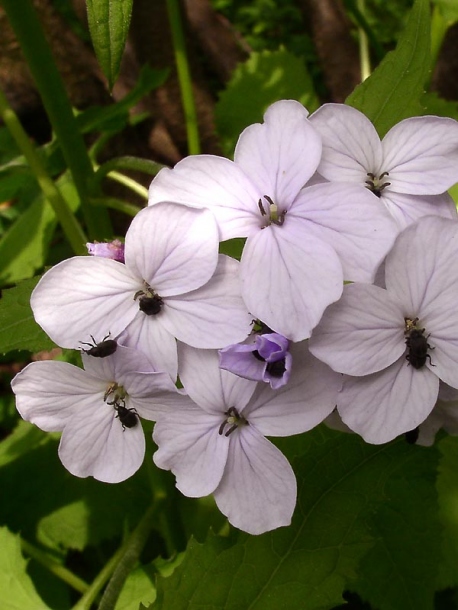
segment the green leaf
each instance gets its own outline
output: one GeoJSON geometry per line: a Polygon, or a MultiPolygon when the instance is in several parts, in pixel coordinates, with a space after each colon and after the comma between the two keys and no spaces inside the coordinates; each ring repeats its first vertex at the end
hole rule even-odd
{"type": "Polygon", "coordinates": [[[215,109],[215,117],[216,125],[223,149],[227,156],[232,156],[237,139],[243,129],[253,123],[262,122],[263,115],[268,106],[274,102],[283,99],[294,99],[300,101],[311,112],[318,108],[319,103],[314,90],[312,81],[303,60],[293,55],[284,49],[275,52],[265,51],[258,53],[252,53],[247,61],[236,68],[226,89],[221,95],[215,109]]]}
{"type": "Polygon", "coordinates": [[[448,26],[452,25],[458,21],[458,3],[454,0],[432,0],[432,3],[439,8],[441,13],[446,21],[448,26]]]}
{"type": "Polygon", "coordinates": [[[40,278],[36,277],[22,282],[16,287],[2,291],[2,297],[0,300],[0,353],[5,353],[14,350],[27,350],[33,352],[52,349],[54,344],[35,321],[33,315],[30,305],[30,295],[40,278]]]}
{"type": "Polygon", "coordinates": [[[101,67],[107,79],[111,91],[118,76],[122,57],[129,30],[133,0],[86,0],[90,33],[96,54],[101,67]]]}
{"type": "Polygon", "coordinates": [[[35,426],[28,422],[21,420],[11,434],[0,443],[0,468],[22,457],[26,453],[50,441],[52,437],[39,429],[35,426]]]}
{"type": "Polygon", "coordinates": [[[0,530],[0,607],[4,610],[24,610],[28,608],[35,610],[50,610],[37,594],[32,582],[26,572],[26,567],[27,563],[23,558],[21,554],[19,537],[9,532],[7,528],[3,527],[0,530]]]}
{"type": "Polygon", "coordinates": [[[405,30],[399,41],[395,50],[387,54],[383,60],[371,76],[355,89],[353,93],[347,98],[346,103],[356,108],[362,112],[372,121],[381,137],[395,124],[406,118],[424,114],[419,100],[424,92],[424,86],[428,76],[430,65],[430,9],[428,0],[416,0],[412,10],[405,30]]]}
{"type": "Polygon", "coordinates": [[[449,437],[444,439],[438,444],[442,457],[439,466],[439,471],[437,481],[437,489],[439,497],[440,517],[444,527],[443,546],[443,562],[441,566],[439,577],[439,586],[442,588],[454,586],[458,586],[458,505],[457,501],[458,495],[458,437],[449,437]]]}
{"type": "MultiPolygon", "coordinates": [[[[319,430],[300,436],[305,454],[293,463],[298,479],[298,501],[292,525],[260,536],[239,535],[236,544],[226,538],[210,537],[203,545],[191,541],[182,564],[169,579],[158,579],[158,598],[153,608],[157,610],[191,610],[204,608],[235,610],[242,607],[252,610],[329,610],[341,602],[343,589],[351,588],[366,559],[378,555],[378,547],[382,542],[390,549],[393,535],[385,529],[391,527],[395,533],[415,531],[418,536],[403,536],[404,553],[409,556],[413,572],[426,582],[403,581],[414,599],[412,588],[418,586],[423,593],[430,593],[438,560],[437,541],[429,542],[429,536],[437,534],[438,524],[428,522],[436,497],[434,485],[435,460],[427,449],[409,446],[403,439],[384,446],[368,446],[357,436],[323,432],[319,430]],[[415,520],[420,512],[418,528],[425,527],[425,535],[409,523],[415,520]],[[420,492],[414,491],[418,481],[420,492]]],[[[386,578],[383,586],[389,587],[393,573],[387,573],[387,559],[382,557],[380,581],[386,578]]],[[[391,565],[395,579],[399,580],[400,561],[391,565]]],[[[293,441],[292,452],[296,452],[297,445],[293,441]]],[[[282,440],[285,448],[289,440],[282,440]]]]}

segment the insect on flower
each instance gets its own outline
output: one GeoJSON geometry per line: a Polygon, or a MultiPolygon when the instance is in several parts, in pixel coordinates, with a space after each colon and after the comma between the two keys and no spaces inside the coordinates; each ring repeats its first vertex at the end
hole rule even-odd
{"type": "Polygon", "coordinates": [[[410,365],[417,369],[421,369],[425,364],[428,358],[431,365],[434,366],[431,361],[431,357],[428,353],[428,349],[434,349],[428,342],[429,335],[427,336],[424,335],[425,329],[413,328],[409,333],[406,339],[406,344],[409,349],[409,353],[405,356],[410,365]]]}
{"type": "Polygon", "coordinates": [[[132,428],[136,426],[138,422],[138,416],[137,411],[133,408],[128,408],[123,405],[115,404],[114,407],[117,412],[116,416],[120,421],[124,430],[127,428],[132,428]]]}
{"type": "Polygon", "coordinates": [[[112,339],[108,339],[109,335],[105,336],[105,338],[99,343],[97,343],[92,335],[89,335],[94,343],[80,342],[83,345],[87,345],[91,347],[87,349],[82,348],[82,351],[91,356],[99,358],[103,358],[111,355],[116,352],[118,345],[116,341],[112,339]]]}

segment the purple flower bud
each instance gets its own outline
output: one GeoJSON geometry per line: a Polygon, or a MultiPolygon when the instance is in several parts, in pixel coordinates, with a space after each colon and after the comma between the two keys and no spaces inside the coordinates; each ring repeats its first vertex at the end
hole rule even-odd
{"type": "Polygon", "coordinates": [[[87,243],[86,246],[90,255],[95,256],[107,258],[123,263],[125,262],[124,257],[124,244],[116,239],[111,242],[101,242],[87,243]]]}
{"type": "Polygon", "coordinates": [[[267,333],[250,338],[250,343],[231,345],[219,351],[220,359],[220,367],[244,378],[269,383],[272,389],[278,389],[287,383],[291,373],[292,357],[288,350],[290,341],[278,333],[267,333]]]}

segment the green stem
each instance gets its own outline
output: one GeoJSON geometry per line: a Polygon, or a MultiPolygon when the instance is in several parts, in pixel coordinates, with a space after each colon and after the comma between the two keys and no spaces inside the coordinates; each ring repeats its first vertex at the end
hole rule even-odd
{"type": "Polygon", "coordinates": [[[133,204],[128,203],[116,198],[103,196],[104,197],[91,197],[88,202],[95,206],[102,206],[110,208],[115,209],[129,216],[135,217],[141,208],[133,204]]]}
{"type": "Polygon", "coordinates": [[[75,118],[61,78],[55,64],[53,56],[44,35],[42,27],[36,12],[30,0],[1,0],[2,5],[19,41],[21,48],[34,79],[65,159],[70,170],[81,202],[81,208],[91,238],[103,239],[113,234],[107,209],[95,209],[87,204],[88,185],[93,173],[92,166],[82,137],[77,128],[75,118]]]}
{"type": "Polygon", "coordinates": [[[98,608],[98,610],[114,610],[116,603],[125,581],[137,562],[156,519],[158,511],[161,507],[162,502],[155,498],[154,503],[149,507],[136,528],[132,533],[123,547],[123,552],[118,562],[111,578],[105,590],[98,608]]]}
{"type": "Polygon", "coordinates": [[[143,198],[147,201],[148,199],[148,189],[143,186],[133,179],[119,172],[115,171],[110,171],[112,172],[108,172],[107,177],[130,189],[130,190],[143,198]]]}
{"type": "Polygon", "coordinates": [[[52,573],[77,591],[84,594],[88,590],[89,586],[86,582],[74,574],[69,570],[49,557],[46,553],[27,542],[21,538],[21,545],[22,549],[25,553],[48,569],[52,573]]]}
{"type": "MultiPolygon", "coordinates": [[[[361,78],[362,82],[370,76],[371,72],[370,58],[368,37],[365,30],[359,25],[358,29],[359,47],[360,60],[361,78]]],[[[365,9],[365,0],[357,0],[357,8],[360,14],[364,17],[365,9]]]]}
{"type": "Polygon", "coordinates": [[[120,183],[129,188],[134,192],[147,200],[148,198],[148,189],[131,178],[115,170],[120,169],[124,169],[138,171],[154,176],[165,166],[149,160],[139,158],[131,156],[124,156],[112,159],[98,167],[92,182],[91,188],[94,193],[98,192],[100,188],[100,184],[103,178],[107,177],[120,183]]]}
{"type": "Polygon", "coordinates": [[[35,147],[24,130],[17,116],[10,106],[2,90],[0,88],[0,115],[12,136],[25,157],[32,171],[35,176],[44,195],[52,207],[68,241],[76,254],[87,254],[85,246],[87,239],[80,225],[52,179],[48,174],[35,147]]]}
{"type": "Polygon", "coordinates": [[[200,145],[196,111],[188,63],[178,0],[167,0],[167,8],[171,30],[181,94],[186,123],[188,143],[188,150],[189,154],[200,154],[200,145]]]}
{"type": "Polygon", "coordinates": [[[435,6],[432,13],[431,26],[431,75],[437,62],[437,59],[445,37],[449,27],[449,25],[442,15],[442,14],[438,6],[435,6]]]}

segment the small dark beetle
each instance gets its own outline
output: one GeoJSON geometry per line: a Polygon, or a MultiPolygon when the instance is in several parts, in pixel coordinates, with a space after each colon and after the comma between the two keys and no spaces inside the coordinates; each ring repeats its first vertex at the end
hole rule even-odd
{"type": "Polygon", "coordinates": [[[93,336],[91,334],[92,343],[81,342],[82,345],[86,345],[90,346],[90,349],[82,349],[82,351],[91,356],[99,358],[103,358],[111,355],[116,352],[118,344],[115,340],[108,339],[109,335],[106,336],[101,342],[97,344],[93,336]]]}
{"type": "Polygon", "coordinates": [[[406,339],[406,344],[409,349],[409,353],[405,356],[410,365],[417,369],[421,369],[425,364],[428,358],[430,363],[432,366],[431,358],[428,353],[428,349],[435,349],[429,345],[427,340],[429,336],[427,337],[424,335],[425,329],[413,328],[409,333],[406,339]]]}
{"type": "Polygon", "coordinates": [[[126,427],[127,428],[132,428],[136,426],[138,422],[138,414],[134,408],[128,408],[123,405],[116,404],[114,407],[117,412],[116,416],[120,421],[124,431],[126,427]]]}

